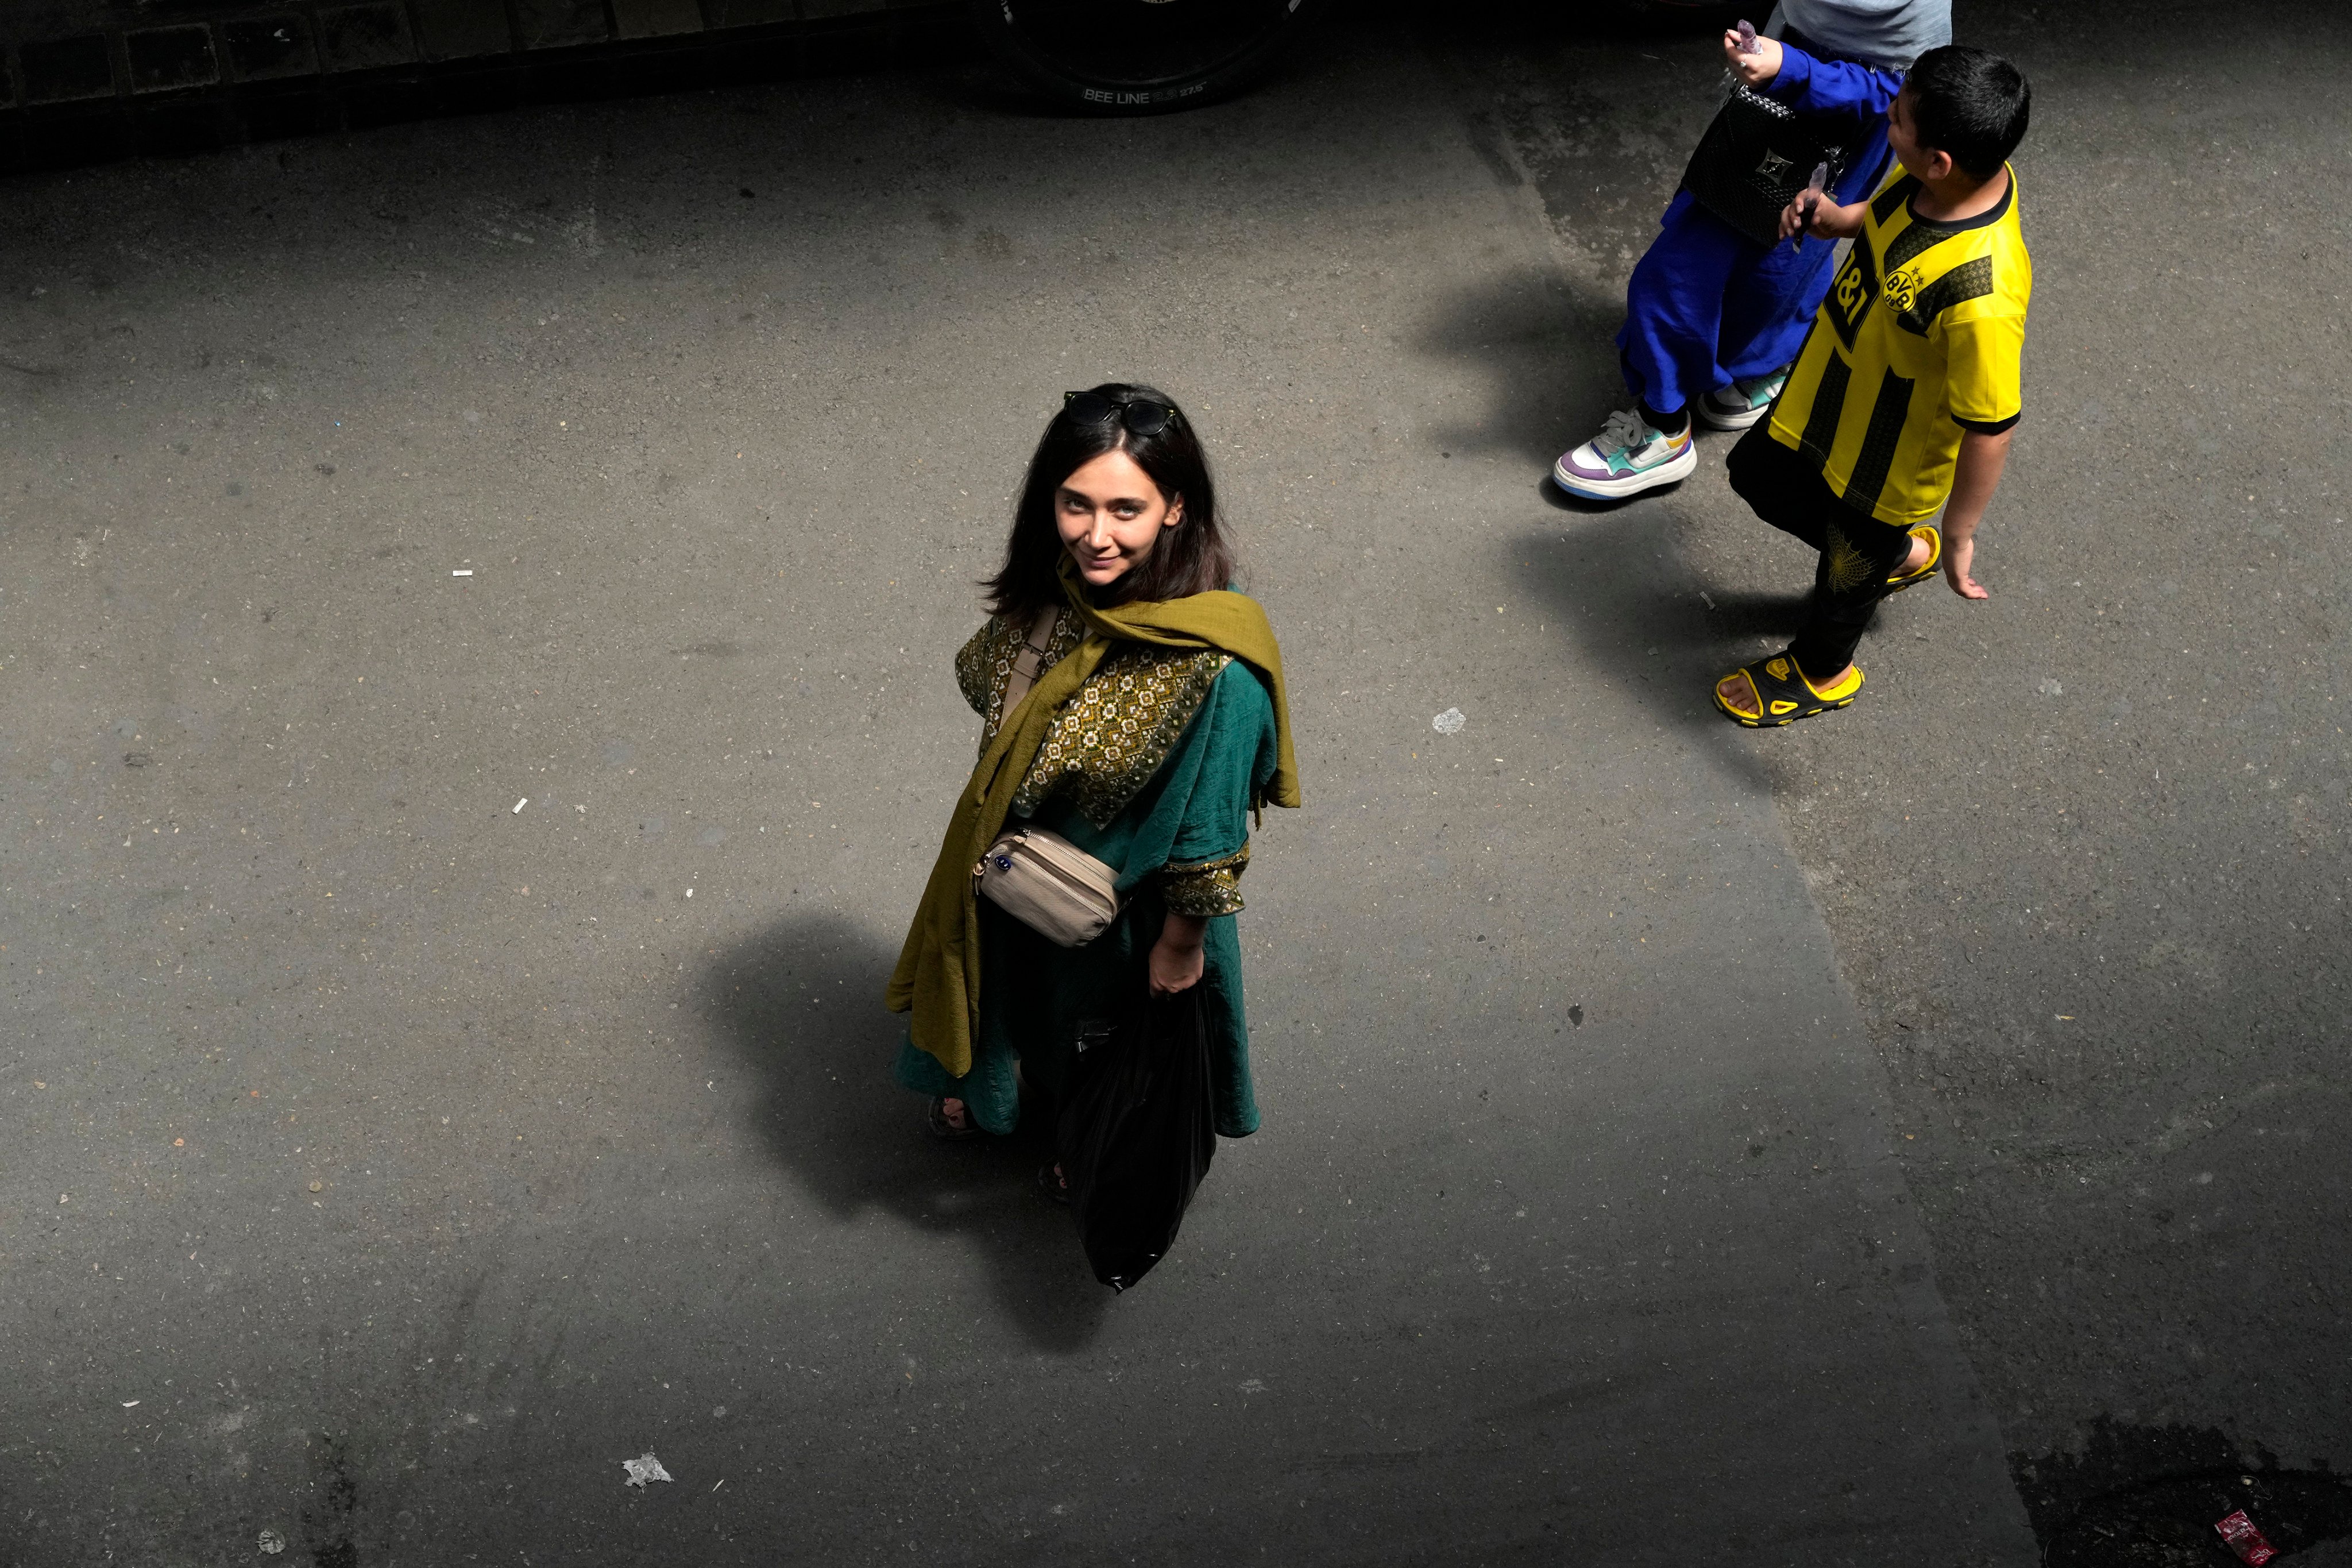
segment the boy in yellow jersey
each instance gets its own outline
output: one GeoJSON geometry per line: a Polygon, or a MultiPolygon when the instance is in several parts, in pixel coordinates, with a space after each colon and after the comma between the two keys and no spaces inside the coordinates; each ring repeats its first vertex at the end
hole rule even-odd
{"type": "Polygon", "coordinates": [[[1782,216],[1783,233],[1853,241],[1769,419],[1746,435],[1727,459],[1730,483],[1759,517],[1821,552],[1806,622],[1789,649],[1724,677],[1714,689],[1717,705],[1744,726],[1775,726],[1853,702],[1864,680],[1852,657],[1879,600],[1932,576],[1939,564],[1954,593],[1972,600],[1989,596],[1970,575],[1975,531],[1998,483],[2021,406],[2021,356],[2032,272],[2019,223],[2016,179],[2006,162],[2027,131],[2031,89],[2015,66],[1982,49],[1948,45],[1919,57],[1889,111],[1889,142],[1902,167],[1874,196],[1847,207],[1800,195],[1782,216]],[[1942,534],[1927,521],[1943,509],[1942,534]]]}

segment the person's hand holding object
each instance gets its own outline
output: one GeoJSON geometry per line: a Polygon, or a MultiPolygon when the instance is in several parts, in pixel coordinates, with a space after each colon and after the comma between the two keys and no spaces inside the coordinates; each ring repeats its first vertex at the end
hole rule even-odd
{"type": "Polygon", "coordinates": [[[1800,193],[1783,211],[1780,224],[1780,237],[1784,239],[1801,234],[1832,240],[1853,237],[1861,232],[1868,204],[1859,203],[1841,207],[1824,195],[1817,197],[1809,193],[1800,193]],[[1810,226],[1805,221],[1805,205],[1810,199],[1813,204],[1810,226]]]}
{"type": "Polygon", "coordinates": [[[1741,53],[1741,37],[1737,29],[1727,29],[1724,35],[1724,51],[1728,67],[1743,84],[1752,89],[1760,89],[1777,79],[1782,61],[1782,47],[1777,40],[1759,36],[1755,41],[1755,53],[1741,53]]]}

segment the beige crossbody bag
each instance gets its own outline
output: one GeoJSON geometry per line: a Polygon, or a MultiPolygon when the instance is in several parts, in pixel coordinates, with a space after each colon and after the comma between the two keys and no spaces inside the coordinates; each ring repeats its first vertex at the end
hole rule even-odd
{"type": "MultiPolygon", "coordinates": [[[[1050,941],[1066,947],[1082,946],[1101,933],[1118,916],[1120,907],[1113,868],[1059,836],[1041,827],[1023,826],[1005,831],[989,847],[973,870],[975,890],[1050,941]]],[[[1029,631],[1006,688],[1002,712],[1007,724],[1043,671],[1045,652],[1056,612],[1051,608],[1042,612],[1029,631]]]]}

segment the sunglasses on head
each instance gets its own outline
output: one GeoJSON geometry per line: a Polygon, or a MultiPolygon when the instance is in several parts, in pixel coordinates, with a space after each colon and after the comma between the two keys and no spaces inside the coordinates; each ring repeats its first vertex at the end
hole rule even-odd
{"type": "Polygon", "coordinates": [[[1091,391],[1065,393],[1065,413],[1074,419],[1087,424],[1101,424],[1118,418],[1131,434],[1145,437],[1155,437],[1181,420],[1177,410],[1170,405],[1151,398],[1137,397],[1117,400],[1091,391]]]}

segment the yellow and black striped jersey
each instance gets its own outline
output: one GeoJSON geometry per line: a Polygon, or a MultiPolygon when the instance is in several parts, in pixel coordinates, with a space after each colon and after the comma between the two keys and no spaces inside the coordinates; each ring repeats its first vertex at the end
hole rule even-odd
{"type": "Polygon", "coordinates": [[[1995,208],[1952,224],[1923,220],[1911,208],[1920,182],[1899,168],[1871,199],[1863,229],[1833,281],[1770,416],[1770,436],[1818,465],[1826,482],[1850,507],[1905,527],[1934,515],[1950,491],[1962,426],[1995,434],[2014,425],[2021,412],[2021,353],[2032,270],[2019,221],[2016,175],[1995,208]]]}

